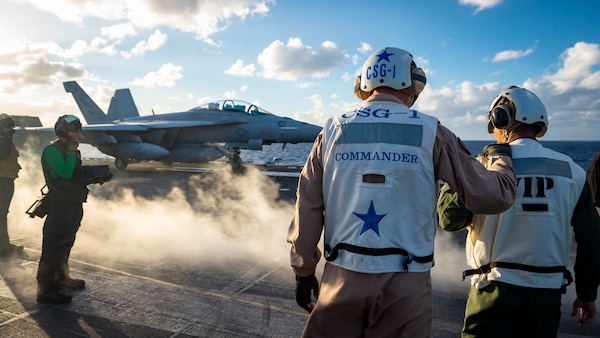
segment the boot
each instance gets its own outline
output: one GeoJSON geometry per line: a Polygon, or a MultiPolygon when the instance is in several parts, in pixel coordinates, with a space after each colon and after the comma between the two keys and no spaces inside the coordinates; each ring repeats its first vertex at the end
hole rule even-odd
{"type": "Polygon", "coordinates": [[[24,249],[25,248],[21,245],[8,244],[8,246],[0,248],[0,257],[11,257],[18,254],[22,253],[24,249]]]}
{"type": "Polygon", "coordinates": [[[37,298],[36,299],[37,303],[48,304],[63,304],[70,303],[72,299],[72,296],[61,292],[55,291],[49,291],[51,292],[41,293],[38,292],[37,298]]]}
{"type": "Polygon", "coordinates": [[[59,288],[59,290],[63,292],[67,292],[76,290],[80,290],[84,288],[85,286],[85,281],[80,279],[76,279],[68,278],[66,279],[58,282],[59,288]]]}

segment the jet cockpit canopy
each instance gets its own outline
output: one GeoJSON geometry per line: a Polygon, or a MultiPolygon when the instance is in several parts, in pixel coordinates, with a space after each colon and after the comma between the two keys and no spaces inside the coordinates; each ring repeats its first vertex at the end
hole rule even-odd
{"type": "Polygon", "coordinates": [[[224,99],[210,102],[191,109],[190,111],[200,110],[205,109],[213,110],[230,111],[236,111],[243,112],[250,115],[255,116],[266,115],[270,115],[271,113],[251,103],[241,100],[224,99]]]}

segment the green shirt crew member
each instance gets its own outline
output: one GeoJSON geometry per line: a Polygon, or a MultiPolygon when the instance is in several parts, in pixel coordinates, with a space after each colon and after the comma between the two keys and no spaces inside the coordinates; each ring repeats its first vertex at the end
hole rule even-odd
{"type": "Polygon", "coordinates": [[[64,115],[59,118],[55,125],[55,132],[58,139],[44,149],[41,160],[45,181],[49,190],[48,197],[51,201],[51,205],[44,223],[42,250],[37,275],[38,286],[37,293],[37,303],[57,304],[68,303],[73,299],[67,292],[84,288],[85,280],[70,278],[68,261],[73,244],[83,216],[83,210],[82,203],[86,201],[88,192],[87,185],[94,183],[105,183],[81,176],[82,164],[78,140],[81,130],[81,121],[74,115],[64,115]]]}

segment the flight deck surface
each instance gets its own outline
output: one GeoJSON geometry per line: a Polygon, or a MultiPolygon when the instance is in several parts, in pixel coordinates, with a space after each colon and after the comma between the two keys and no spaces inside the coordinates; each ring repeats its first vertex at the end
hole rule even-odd
{"type": "MultiPolygon", "coordinates": [[[[84,204],[85,215],[70,258],[71,277],[86,280],[86,289],[73,293],[73,303],[62,305],[45,305],[35,303],[37,269],[42,239],[42,219],[29,219],[23,212],[31,203],[38,186],[17,180],[15,194],[9,217],[9,230],[12,242],[26,246],[23,256],[0,260],[0,337],[300,337],[307,313],[296,305],[294,297],[295,279],[289,264],[289,246],[286,242],[287,228],[291,219],[299,168],[250,166],[248,175],[230,175],[227,165],[194,166],[186,170],[185,166],[157,167],[139,164],[124,171],[113,170],[115,177],[103,186],[92,186],[89,201],[84,204]]],[[[433,291],[433,337],[459,337],[469,282],[459,280],[464,265],[463,234],[439,232],[440,244],[436,243],[436,264],[432,273],[433,291]]],[[[574,286],[563,299],[560,337],[600,337],[600,321],[580,329],[569,313],[574,286]]]]}

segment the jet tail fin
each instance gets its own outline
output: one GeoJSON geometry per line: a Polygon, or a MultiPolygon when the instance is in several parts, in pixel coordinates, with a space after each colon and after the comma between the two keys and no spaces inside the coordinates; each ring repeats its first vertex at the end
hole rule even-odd
{"type": "Polygon", "coordinates": [[[110,123],[111,121],[108,117],[88,95],[79,85],[76,81],[63,82],[65,91],[72,94],[79,108],[85,119],[88,124],[95,124],[110,123]]]}
{"type": "Polygon", "coordinates": [[[125,118],[134,117],[138,117],[140,116],[130,91],[129,89],[117,89],[114,95],[111,99],[110,105],[108,111],[108,118],[113,121],[125,118]]]}

